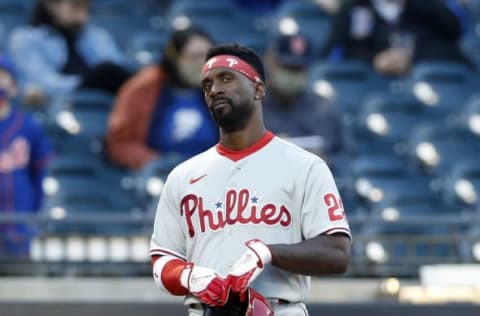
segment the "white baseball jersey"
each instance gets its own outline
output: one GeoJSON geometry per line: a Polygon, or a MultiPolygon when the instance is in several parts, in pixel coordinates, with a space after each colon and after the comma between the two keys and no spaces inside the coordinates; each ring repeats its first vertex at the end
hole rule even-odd
{"type": "MultiPolygon", "coordinates": [[[[258,143],[243,151],[232,151],[218,145],[180,164],[169,175],[163,189],[157,210],[151,244],[150,255],[173,255],[201,266],[212,268],[225,277],[231,265],[246,251],[245,242],[256,237],[267,244],[291,244],[323,234],[344,233],[350,237],[350,232],[340,197],[330,170],[322,159],[267,132],[258,143]]],[[[268,265],[251,286],[267,298],[279,298],[294,302],[303,301],[310,286],[310,277],[291,273],[268,265]]]]}

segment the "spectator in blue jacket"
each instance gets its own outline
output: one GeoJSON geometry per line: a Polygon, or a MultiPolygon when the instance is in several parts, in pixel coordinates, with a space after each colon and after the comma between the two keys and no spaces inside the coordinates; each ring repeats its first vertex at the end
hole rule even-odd
{"type": "Polygon", "coordinates": [[[288,137],[294,142],[320,155],[328,162],[334,170],[348,161],[354,153],[354,146],[349,133],[345,129],[340,114],[332,106],[308,91],[308,70],[313,62],[313,48],[310,40],[302,35],[278,35],[272,42],[267,51],[266,62],[268,74],[269,92],[265,100],[263,109],[265,122],[271,131],[280,136],[288,137]]]}
{"type": "Polygon", "coordinates": [[[30,25],[19,27],[13,31],[9,40],[9,51],[18,70],[21,89],[27,103],[35,103],[51,96],[67,94],[80,87],[101,89],[115,94],[120,85],[130,77],[131,73],[127,66],[127,60],[116,44],[111,34],[105,30],[89,23],[89,0],[38,0],[34,8],[30,25]]]}
{"type": "MultiPolygon", "coordinates": [[[[31,116],[11,106],[11,99],[16,95],[15,71],[10,60],[0,54],[0,214],[25,213],[35,213],[41,206],[43,196],[42,181],[46,172],[46,168],[53,155],[53,151],[50,143],[40,125],[33,120],[31,116]]],[[[35,229],[25,223],[4,223],[0,222],[0,256],[7,255],[26,256],[29,252],[30,239],[35,233],[35,229]]]]}

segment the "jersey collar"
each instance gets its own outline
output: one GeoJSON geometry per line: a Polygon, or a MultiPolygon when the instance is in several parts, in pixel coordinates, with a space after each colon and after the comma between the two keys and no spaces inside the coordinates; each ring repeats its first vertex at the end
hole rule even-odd
{"type": "Polygon", "coordinates": [[[224,147],[220,143],[216,145],[216,149],[219,154],[228,158],[233,161],[237,161],[242,159],[249,155],[254,153],[262,148],[270,142],[275,136],[271,131],[267,131],[261,139],[251,146],[247,148],[240,150],[234,150],[224,147]]]}

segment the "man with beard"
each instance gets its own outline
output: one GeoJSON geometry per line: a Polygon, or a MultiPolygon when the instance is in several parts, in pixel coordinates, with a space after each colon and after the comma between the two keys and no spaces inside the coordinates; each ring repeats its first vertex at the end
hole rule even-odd
{"type": "Polygon", "coordinates": [[[89,23],[89,0],[38,0],[34,7],[30,25],[18,28],[13,31],[9,41],[9,51],[19,72],[20,86],[25,102],[30,104],[41,103],[48,97],[68,94],[78,88],[92,88],[104,90],[110,93],[115,93],[122,84],[130,77],[131,73],[126,67],[127,59],[116,45],[112,36],[104,29],[89,23]]]}
{"type": "MultiPolygon", "coordinates": [[[[240,301],[261,295],[264,303],[278,315],[309,315],[303,302],[309,289],[311,274],[315,276],[346,272],[350,256],[350,231],[341,200],[330,170],[321,158],[277,137],[263,125],[262,102],[266,94],[264,68],[259,56],[248,48],[237,45],[216,46],[209,50],[202,72],[202,86],[206,102],[212,116],[219,127],[220,139],[217,145],[177,166],[169,175],[163,189],[157,209],[150,253],[152,259],[154,280],[159,287],[174,295],[186,295],[185,304],[189,306],[189,315],[233,315],[236,308],[231,302],[233,298],[240,301]]],[[[272,315],[265,311],[264,315],[272,315]]]]}

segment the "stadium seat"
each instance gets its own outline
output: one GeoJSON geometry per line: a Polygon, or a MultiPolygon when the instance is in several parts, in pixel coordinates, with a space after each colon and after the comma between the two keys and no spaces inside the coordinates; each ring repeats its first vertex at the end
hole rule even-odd
{"type": "Polygon", "coordinates": [[[108,116],[113,102],[113,97],[105,93],[94,90],[80,90],[68,96],[57,99],[53,101],[47,112],[46,126],[50,137],[51,137],[56,149],[62,152],[71,152],[99,154],[103,149],[103,138],[106,132],[108,116]]]}
{"type": "Polygon", "coordinates": [[[406,219],[414,220],[417,219],[435,225],[438,223],[442,224],[450,220],[450,224],[455,224],[458,220],[458,226],[459,230],[463,226],[462,218],[471,214],[471,212],[468,212],[460,208],[454,208],[442,202],[438,195],[432,193],[431,195],[402,197],[392,198],[381,202],[374,206],[370,214],[370,220],[382,220],[388,222],[397,222],[406,219]],[[453,221],[449,219],[454,219],[453,221]]]}
{"type": "Polygon", "coordinates": [[[459,161],[454,164],[445,177],[445,181],[443,183],[443,197],[446,203],[453,205],[460,205],[474,208],[480,201],[480,166],[478,162],[478,156],[469,160],[463,160],[463,162],[459,156],[459,161]]]}
{"type": "Polygon", "coordinates": [[[10,33],[14,28],[22,26],[27,23],[31,4],[24,1],[0,1],[0,51],[5,51],[7,46],[9,32],[10,33]]]}
{"type": "Polygon", "coordinates": [[[461,126],[468,129],[473,133],[480,137],[480,94],[475,94],[468,99],[464,105],[460,114],[459,121],[461,126]]]}
{"type": "Polygon", "coordinates": [[[369,96],[362,105],[359,114],[359,126],[370,133],[372,137],[383,139],[393,142],[398,150],[405,152],[405,147],[413,128],[423,123],[442,122],[445,118],[430,111],[417,100],[411,96],[399,94],[380,93],[382,94],[374,94],[369,96]]]}
{"type": "MultiPolygon", "coordinates": [[[[48,226],[48,232],[92,232],[104,232],[112,229],[112,227],[95,221],[95,216],[107,216],[135,214],[141,212],[138,207],[133,195],[123,189],[120,182],[114,182],[119,179],[108,179],[103,172],[102,165],[96,165],[101,169],[95,169],[93,165],[90,171],[88,165],[75,167],[75,162],[71,162],[71,166],[62,168],[55,165],[44,182],[45,198],[42,209],[42,214],[51,220],[48,226]]],[[[128,223],[114,228],[115,231],[120,231],[122,227],[129,227],[128,223]]]]}
{"type": "Polygon", "coordinates": [[[339,110],[347,114],[346,124],[351,126],[354,117],[358,112],[365,97],[372,93],[381,92],[385,92],[389,90],[388,83],[379,76],[368,66],[360,62],[352,61],[348,61],[339,63],[323,62],[318,62],[313,66],[310,76],[310,87],[315,94],[335,104],[339,110]]]}
{"type": "Polygon", "coordinates": [[[176,165],[182,161],[181,157],[171,154],[173,155],[164,155],[159,159],[151,161],[141,170],[137,174],[135,184],[136,182],[135,192],[137,200],[142,202],[142,206],[150,210],[155,207],[168,174],[176,165]]]}
{"type": "Polygon", "coordinates": [[[196,2],[184,1],[173,2],[166,14],[166,23],[167,29],[172,30],[184,29],[191,25],[198,27],[209,33],[217,44],[238,42],[237,43],[250,46],[262,53],[265,49],[266,38],[265,33],[256,21],[257,17],[246,14],[237,10],[234,3],[226,1],[198,1],[196,2]]]}
{"type": "Polygon", "coordinates": [[[329,14],[323,10],[319,5],[315,4],[311,1],[303,0],[289,0],[283,2],[277,9],[272,20],[273,24],[270,29],[273,34],[280,33],[289,35],[294,34],[301,33],[310,38],[313,42],[315,52],[318,53],[323,47],[329,35],[331,26],[331,18],[329,14]]]}
{"type": "Polygon", "coordinates": [[[68,153],[66,154],[57,154],[52,161],[48,166],[48,171],[47,175],[52,177],[73,176],[77,175],[82,176],[94,177],[99,175],[101,171],[101,166],[98,160],[93,158],[87,155],[81,155],[77,153],[68,153]]]}
{"type": "Polygon", "coordinates": [[[127,53],[132,61],[133,59],[138,66],[144,66],[160,62],[161,53],[166,42],[167,42],[168,36],[167,32],[161,32],[150,30],[145,30],[137,33],[132,37],[128,44],[127,49],[127,53]]]}
{"type": "Polygon", "coordinates": [[[471,132],[465,129],[457,127],[448,127],[444,125],[422,125],[414,130],[409,141],[409,155],[413,163],[420,169],[426,172],[439,175],[443,173],[460,160],[477,158],[480,151],[480,145],[479,138],[474,136],[471,132]]]}
{"type": "Polygon", "coordinates": [[[111,15],[107,14],[105,15],[100,14],[96,15],[92,15],[91,18],[92,23],[108,30],[113,36],[119,46],[123,49],[127,49],[130,40],[138,32],[146,30],[155,30],[159,32],[163,32],[163,22],[161,17],[147,14],[145,15],[111,15]]]}
{"type": "Polygon", "coordinates": [[[464,103],[467,98],[478,88],[478,75],[466,66],[460,64],[444,62],[421,63],[415,66],[411,72],[409,79],[408,78],[411,91],[415,97],[425,105],[443,113],[454,113],[458,111],[464,103]]]}
{"type": "Polygon", "coordinates": [[[427,218],[414,217],[409,219],[405,218],[401,221],[394,221],[372,220],[368,221],[361,234],[362,242],[358,243],[357,247],[357,251],[363,251],[364,265],[374,274],[388,276],[418,277],[418,268],[423,265],[441,262],[444,263],[450,263],[459,262],[458,249],[457,241],[450,235],[458,233],[456,228],[448,223],[448,218],[444,218],[447,223],[432,225],[427,218]]]}
{"type": "Polygon", "coordinates": [[[405,162],[397,157],[393,156],[379,156],[373,155],[360,157],[352,164],[352,176],[351,180],[355,188],[357,194],[367,205],[371,207],[383,201],[387,201],[391,199],[413,198],[430,197],[433,193],[431,186],[431,178],[413,173],[407,168],[405,162]]]}
{"type": "Polygon", "coordinates": [[[462,262],[467,263],[471,263],[476,264],[480,263],[480,222],[479,218],[480,212],[480,202],[477,207],[477,211],[476,218],[472,219],[470,227],[466,233],[461,237],[463,237],[459,242],[459,250],[462,262]]]}

